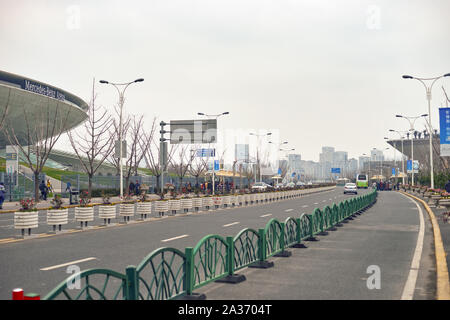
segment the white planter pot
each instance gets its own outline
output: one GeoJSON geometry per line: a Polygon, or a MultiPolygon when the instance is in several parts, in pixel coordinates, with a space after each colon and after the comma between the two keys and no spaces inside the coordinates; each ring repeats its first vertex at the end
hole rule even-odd
{"type": "Polygon", "coordinates": [[[190,209],[192,209],[193,205],[193,199],[191,198],[183,198],[185,199],[181,199],[181,208],[186,212],[190,209]]]}
{"type": "Polygon", "coordinates": [[[99,218],[104,219],[111,219],[116,218],[116,206],[114,205],[110,205],[102,206],[102,205],[98,207],[99,209],[99,218]]]}
{"type": "Polygon", "coordinates": [[[56,231],[56,227],[58,224],[59,228],[59,231],[61,231],[61,225],[66,224],[68,224],[68,209],[52,209],[47,211],[47,224],[53,226],[53,230],[56,231]]]}
{"type": "Polygon", "coordinates": [[[167,201],[160,200],[155,202],[155,211],[159,213],[160,216],[163,216],[165,212],[168,212],[169,210],[169,202],[167,201]]]}
{"type": "Polygon", "coordinates": [[[24,230],[28,228],[28,233],[30,236],[31,232],[32,227],[33,228],[37,228],[38,226],[38,211],[34,211],[36,212],[15,212],[14,215],[14,228],[17,229],[21,229],[22,231],[22,235],[24,235],[24,230]]]}
{"type": "Polygon", "coordinates": [[[204,197],[202,203],[202,205],[204,208],[205,206],[208,211],[209,209],[213,204],[213,198],[211,197],[204,197]]]}
{"type": "Polygon", "coordinates": [[[212,200],[213,198],[213,202],[216,209],[220,207],[222,203],[223,200],[222,197],[213,197],[212,200]]]}
{"type": "Polygon", "coordinates": [[[179,200],[169,200],[169,210],[173,212],[171,213],[176,213],[176,211],[181,210],[181,201],[179,200]]]}
{"type": "Polygon", "coordinates": [[[224,207],[229,207],[231,204],[231,198],[235,198],[231,196],[223,196],[222,199],[222,203],[224,207]]]}
{"type": "Polygon", "coordinates": [[[203,204],[202,198],[193,198],[192,201],[192,205],[195,209],[197,212],[202,206],[202,202],[203,204]]]}
{"type": "Polygon", "coordinates": [[[92,207],[75,207],[75,219],[76,221],[81,223],[81,227],[83,227],[83,222],[84,224],[84,226],[87,227],[89,221],[94,221],[94,208],[92,207]]]}
{"type": "Polygon", "coordinates": [[[124,222],[128,222],[130,221],[130,217],[134,216],[135,212],[135,204],[133,203],[121,203],[119,209],[119,215],[123,217],[124,217],[124,222]]]}
{"type": "Polygon", "coordinates": [[[150,202],[138,202],[136,206],[136,214],[138,214],[140,215],[142,219],[146,219],[148,214],[149,216],[151,213],[152,207],[152,203],[150,202]]]}
{"type": "Polygon", "coordinates": [[[244,205],[245,203],[245,199],[244,195],[240,195],[236,196],[236,201],[237,205],[244,205]]]}

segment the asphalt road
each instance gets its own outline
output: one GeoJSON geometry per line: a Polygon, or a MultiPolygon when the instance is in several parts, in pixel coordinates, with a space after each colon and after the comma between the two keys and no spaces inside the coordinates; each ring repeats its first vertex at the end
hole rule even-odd
{"type": "MultiPolygon", "coordinates": [[[[273,217],[283,221],[289,216],[298,216],[304,212],[310,213],[314,208],[337,203],[352,196],[342,194],[342,188],[310,195],[299,198],[272,203],[239,208],[227,209],[188,215],[184,214],[140,223],[108,227],[73,233],[65,233],[48,237],[31,239],[10,243],[0,243],[0,270],[1,274],[0,289],[0,299],[10,299],[12,288],[22,287],[25,292],[41,293],[42,297],[68,276],[67,267],[75,264],[82,270],[93,268],[107,268],[123,273],[127,265],[136,265],[149,253],[155,249],[166,246],[183,249],[187,246],[193,246],[203,237],[208,234],[218,234],[224,236],[234,236],[244,227],[261,228],[273,217]]],[[[413,210],[414,204],[400,195],[388,192],[382,194],[375,207],[363,215],[327,237],[327,241],[318,241],[300,253],[308,255],[317,252],[327,255],[318,259],[301,257],[302,263],[294,263],[289,257],[291,267],[298,266],[302,269],[309,265],[316,273],[299,272],[305,275],[308,291],[315,289],[316,278],[332,281],[334,287],[340,282],[332,275],[355,272],[347,266],[360,266],[368,264],[383,264],[385,287],[393,286],[397,289],[382,296],[387,299],[396,298],[396,293],[405,280],[398,275],[407,272],[416,243],[418,223],[417,209],[413,210]],[[368,214],[377,208],[385,214],[368,214]],[[398,210],[398,203],[406,204],[405,208],[398,210]],[[323,268],[327,266],[332,267],[329,274],[323,268]],[[375,255],[373,262],[368,261],[371,255],[375,255]],[[336,239],[332,237],[345,237],[336,239]],[[397,208],[389,210],[385,208],[397,208]]],[[[322,299],[337,298],[338,291],[329,290],[328,294],[316,290],[317,297],[322,299]]],[[[209,292],[208,298],[220,298],[221,289],[215,293],[209,292]]],[[[342,292],[353,291],[350,286],[342,286],[342,292]]],[[[262,297],[249,295],[241,298],[250,299],[262,297]]],[[[257,276],[267,276],[266,270],[262,270],[257,276]]],[[[269,299],[278,297],[282,299],[287,297],[278,295],[269,299]]],[[[430,280],[424,276],[424,282],[430,280]]],[[[247,281],[239,286],[251,283],[247,281]]],[[[275,279],[280,275],[273,274],[275,279]]],[[[272,268],[271,273],[278,269],[272,268]]],[[[224,294],[223,299],[229,298],[224,294]]]]}

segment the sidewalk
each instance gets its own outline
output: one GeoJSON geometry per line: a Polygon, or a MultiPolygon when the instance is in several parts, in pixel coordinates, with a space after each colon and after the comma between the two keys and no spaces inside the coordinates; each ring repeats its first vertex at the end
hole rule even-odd
{"type": "Polygon", "coordinates": [[[444,247],[446,258],[448,268],[450,268],[450,222],[449,220],[446,224],[443,220],[442,217],[442,213],[446,211],[445,208],[431,208],[436,217],[436,218],[438,222],[442,240],[444,247]]]}

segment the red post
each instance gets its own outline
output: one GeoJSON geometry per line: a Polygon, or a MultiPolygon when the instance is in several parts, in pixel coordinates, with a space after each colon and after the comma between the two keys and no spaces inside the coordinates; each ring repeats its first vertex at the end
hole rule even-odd
{"type": "Polygon", "coordinates": [[[12,291],[12,300],[24,300],[24,294],[23,289],[19,288],[17,288],[12,291]]]}
{"type": "Polygon", "coordinates": [[[32,293],[28,293],[30,294],[27,294],[24,296],[24,300],[40,300],[40,295],[38,294],[32,293]]]}

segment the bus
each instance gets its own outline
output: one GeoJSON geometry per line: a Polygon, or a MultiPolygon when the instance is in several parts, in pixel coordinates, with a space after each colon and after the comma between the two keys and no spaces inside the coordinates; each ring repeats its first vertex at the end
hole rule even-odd
{"type": "Polygon", "coordinates": [[[369,182],[368,175],[364,174],[358,174],[356,178],[356,182],[357,188],[368,188],[369,184],[369,182]]]}

